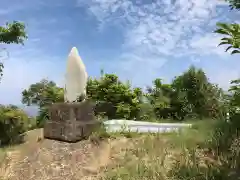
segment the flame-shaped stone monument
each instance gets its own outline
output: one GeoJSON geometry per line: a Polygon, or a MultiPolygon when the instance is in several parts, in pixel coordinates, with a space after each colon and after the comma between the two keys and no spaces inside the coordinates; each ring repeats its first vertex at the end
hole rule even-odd
{"type": "Polygon", "coordinates": [[[88,75],[87,74],[85,66],[78,53],[77,48],[73,47],[69,55],[67,63],[67,71],[65,77],[65,89],[64,98],[65,102],[75,102],[80,97],[85,98],[86,96],[86,87],[88,75]]]}
{"type": "Polygon", "coordinates": [[[49,120],[45,122],[44,131],[44,136],[45,138],[58,140],[70,142],[76,142],[83,139],[87,138],[95,129],[99,124],[94,117],[94,103],[86,99],[86,88],[88,75],[87,74],[85,66],[78,53],[77,48],[73,47],[68,57],[67,64],[67,70],[65,76],[64,103],[57,103],[52,105],[49,110],[49,120]]]}

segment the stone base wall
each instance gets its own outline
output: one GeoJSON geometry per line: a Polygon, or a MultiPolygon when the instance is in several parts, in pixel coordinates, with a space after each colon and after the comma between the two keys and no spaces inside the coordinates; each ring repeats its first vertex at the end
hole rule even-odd
{"type": "Polygon", "coordinates": [[[62,103],[54,104],[50,107],[49,111],[50,119],[45,123],[44,130],[44,137],[49,139],[53,139],[62,141],[71,142],[76,142],[78,141],[86,138],[98,127],[99,123],[95,120],[94,111],[94,104],[90,102],[86,101],[79,103],[62,103]]]}
{"type": "Polygon", "coordinates": [[[62,141],[73,142],[77,141],[76,138],[74,131],[75,129],[74,124],[69,124],[57,122],[49,121],[47,121],[44,127],[44,138],[53,139],[62,141]]]}

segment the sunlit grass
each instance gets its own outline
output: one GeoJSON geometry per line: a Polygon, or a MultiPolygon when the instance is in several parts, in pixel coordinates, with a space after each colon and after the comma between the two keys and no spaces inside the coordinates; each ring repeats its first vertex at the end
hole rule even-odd
{"type": "MultiPolygon", "coordinates": [[[[194,123],[192,128],[186,128],[177,133],[173,132],[169,133],[138,133],[126,132],[112,133],[108,134],[108,138],[114,138],[117,136],[123,136],[126,138],[131,138],[130,142],[127,147],[123,148],[121,154],[123,155],[116,158],[113,164],[105,169],[105,173],[102,177],[103,180],[135,180],[139,179],[148,180],[156,180],[181,179],[180,176],[187,177],[186,173],[193,171],[191,175],[204,173],[202,177],[208,173],[206,164],[207,160],[203,159],[200,162],[199,158],[203,158],[205,156],[201,156],[201,148],[204,148],[205,142],[211,135],[215,122],[211,121],[199,121],[194,123]]],[[[208,162],[209,165],[212,162],[208,162]]]]}

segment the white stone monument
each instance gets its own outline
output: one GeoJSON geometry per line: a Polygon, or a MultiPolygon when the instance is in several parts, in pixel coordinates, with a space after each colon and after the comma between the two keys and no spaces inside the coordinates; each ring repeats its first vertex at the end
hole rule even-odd
{"type": "Polygon", "coordinates": [[[44,138],[70,142],[75,142],[86,138],[99,126],[99,122],[95,120],[94,111],[95,103],[89,100],[83,99],[86,97],[87,75],[86,69],[78,53],[77,48],[73,47],[68,57],[67,62],[67,68],[65,76],[65,82],[64,101],[66,102],[52,104],[49,108],[49,120],[47,120],[44,126],[44,138]],[[80,97],[82,101],[78,102],[80,97]]]}
{"type": "Polygon", "coordinates": [[[78,53],[78,51],[76,47],[74,47],[72,48],[67,60],[67,66],[65,78],[65,85],[64,98],[65,102],[74,102],[80,97],[86,97],[86,88],[88,76],[86,70],[86,68],[81,58],[78,53]]]}

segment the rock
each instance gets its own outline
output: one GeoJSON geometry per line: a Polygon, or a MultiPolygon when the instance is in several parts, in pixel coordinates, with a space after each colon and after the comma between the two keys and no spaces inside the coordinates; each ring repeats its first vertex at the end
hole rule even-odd
{"type": "Polygon", "coordinates": [[[86,88],[88,75],[87,74],[85,66],[78,53],[78,51],[76,47],[73,47],[68,57],[67,64],[67,69],[65,77],[65,87],[64,98],[65,102],[74,102],[80,97],[86,97],[86,88]]]}

